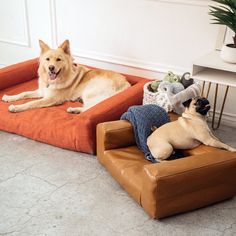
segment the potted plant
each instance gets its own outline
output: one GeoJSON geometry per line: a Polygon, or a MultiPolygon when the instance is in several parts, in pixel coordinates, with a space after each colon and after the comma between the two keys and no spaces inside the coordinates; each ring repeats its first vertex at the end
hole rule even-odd
{"type": "Polygon", "coordinates": [[[227,44],[222,47],[221,54],[220,54],[222,59],[227,62],[232,63],[236,63],[236,0],[213,0],[213,1],[218,3],[221,5],[217,6],[210,6],[210,10],[209,14],[214,17],[213,20],[214,20],[213,24],[218,24],[225,25],[229,28],[234,32],[233,41],[233,43],[227,44]]]}

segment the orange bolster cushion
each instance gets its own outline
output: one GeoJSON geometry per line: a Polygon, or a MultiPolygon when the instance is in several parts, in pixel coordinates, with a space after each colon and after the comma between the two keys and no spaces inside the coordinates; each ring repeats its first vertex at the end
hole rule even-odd
{"type": "MultiPolygon", "coordinates": [[[[66,109],[70,106],[74,107],[82,105],[78,102],[66,102],[62,105],[46,108],[34,109],[18,113],[10,113],[8,110],[8,106],[12,103],[7,103],[0,101],[0,130],[18,134],[32,139],[60,147],[72,150],[95,154],[96,150],[96,125],[102,122],[116,120],[120,118],[121,114],[127,110],[129,106],[141,104],[143,95],[143,86],[148,80],[137,76],[125,75],[132,86],[126,90],[107,99],[84,112],[76,115],[67,113],[66,109]]],[[[25,91],[33,90],[37,88],[37,79],[38,59],[32,60],[4,68],[0,70],[0,100],[4,94],[16,94],[25,91]]],[[[26,102],[27,100],[14,102],[14,104],[20,104],[26,102]]]]}

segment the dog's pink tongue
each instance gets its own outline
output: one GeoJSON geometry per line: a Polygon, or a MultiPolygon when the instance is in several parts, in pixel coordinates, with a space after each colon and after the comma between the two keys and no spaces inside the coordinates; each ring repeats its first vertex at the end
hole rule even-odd
{"type": "Polygon", "coordinates": [[[51,80],[55,80],[57,75],[53,73],[50,73],[49,76],[51,80]]]}

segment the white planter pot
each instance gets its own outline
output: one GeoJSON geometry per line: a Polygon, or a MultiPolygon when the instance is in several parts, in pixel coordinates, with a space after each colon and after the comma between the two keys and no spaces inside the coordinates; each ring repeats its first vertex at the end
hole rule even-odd
{"type": "Polygon", "coordinates": [[[220,56],[223,60],[229,63],[236,63],[236,48],[234,48],[227,46],[229,44],[223,46],[221,51],[220,56]]]}

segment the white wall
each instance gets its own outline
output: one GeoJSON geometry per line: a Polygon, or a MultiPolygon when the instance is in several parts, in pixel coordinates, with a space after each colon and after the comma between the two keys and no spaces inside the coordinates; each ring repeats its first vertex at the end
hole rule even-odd
{"type": "MultiPolygon", "coordinates": [[[[148,77],[159,78],[169,70],[179,73],[191,70],[192,61],[214,49],[218,31],[218,27],[209,23],[208,6],[211,2],[207,0],[86,0],[42,0],[38,1],[32,0],[0,0],[0,67],[38,56],[39,51],[38,44],[38,38],[42,39],[50,45],[54,47],[67,38],[70,40],[72,51],[76,60],[82,63],[148,77]]],[[[234,95],[235,90],[231,90],[225,110],[224,122],[236,120],[236,108],[232,101],[236,99],[234,95]]]]}

